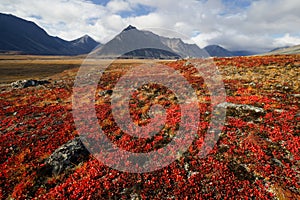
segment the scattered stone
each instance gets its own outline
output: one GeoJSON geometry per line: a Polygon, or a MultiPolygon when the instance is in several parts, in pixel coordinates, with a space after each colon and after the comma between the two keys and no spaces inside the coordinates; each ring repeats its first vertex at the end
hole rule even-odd
{"type": "Polygon", "coordinates": [[[300,98],[300,94],[292,94],[292,96],[297,97],[295,98],[300,98]]]}
{"type": "Polygon", "coordinates": [[[133,200],[139,200],[140,198],[140,196],[136,193],[131,193],[130,195],[130,199],[133,200]]]}
{"type": "Polygon", "coordinates": [[[272,158],[271,161],[278,166],[283,167],[284,167],[283,163],[279,160],[275,158],[272,158]]]}
{"type": "Polygon", "coordinates": [[[256,113],[265,113],[264,109],[257,107],[249,105],[240,104],[236,104],[225,102],[220,104],[217,106],[228,108],[237,109],[235,110],[250,111],[254,111],[256,113]]]}
{"type": "Polygon", "coordinates": [[[291,91],[291,88],[290,88],[286,86],[282,88],[284,89],[282,90],[287,91],[291,91]]]}
{"type": "Polygon", "coordinates": [[[57,175],[68,169],[72,168],[76,165],[83,161],[88,157],[89,153],[81,141],[79,137],[77,137],[72,140],[71,140],[57,149],[51,154],[49,158],[47,158],[45,162],[48,173],[57,175]]]}
{"type": "Polygon", "coordinates": [[[99,96],[106,97],[104,96],[110,95],[108,96],[112,95],[113,91],[114,90],[106,90],[99,92],[99,96]]]}
{"type": "Polygon", "coordinates": [[[46,80],[40,80],[42,81],[36,80],[21,80],[11,83],[11,87],[14,88],[26,88],[32,86],[36,86],[40,85],[49,84],[50,82],[46,80]]]}
{"type": "Polygon", "coordinates": [[[282,113],[286,111],[285,110],[279,109],[275,109],[274,112],[282,113]]]}
{"type": "Polygon", "coordinates": [[[184,65],[184,66],[188,66],[191,65],[191,62],[187,61],[184,65]]]}
{"type": "Polygon", "coordinates": [[[220,104],[219,103],[218,107],[223,108],[227,108],[226,114],[231,116],[235,116],[244,117],[248,118],[248,122],[250,120],[253,120],[253,118],[257,118],[265,115],[265,110],[262,108],[257,107],[249,105],[239,104],[237,104],[225,102],[220,104]]]}

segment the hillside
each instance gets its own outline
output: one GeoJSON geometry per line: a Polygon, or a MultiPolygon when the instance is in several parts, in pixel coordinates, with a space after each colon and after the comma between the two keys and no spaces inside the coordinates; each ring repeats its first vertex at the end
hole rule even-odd
{"type": "MultiPolygon", "coordinates": [[[[157,35],[149,31],[142,31],[131,25],[130,25],[102,47],[97,49],[98,52],[101,57],[113,57],[122,55],[125,58],[150,58],[169,59],[193,57],[199,58],[204,57],[221,57],[244,56],[253,55],[254,53],[247,51],[230,51],[218,45],[210,45],[202,49],[195,44],[184,43],[180,38],[169,38],[157,35]]],[[[0,53],[22,54],[43,55],[76,55],[87,54],[97,47],[102,46],[87,34],[82,37],[71,41],[67,41],[57,37],[51,36],[43,29],[34,23],[12,15],[4,14],[0,14],[0,53]]]]}
{"type": "Polygon", "coordinates": [[[0,52],[6,52],[15,51],[23,54],[44,55],[77,55],[89,53],[93,49],[100,44],[91,38],[87,36],[78,39],[70,42],[57,37],[50,36],[45,30],[38,26],[34,23],[17,17],[12,15],[4,14],[0,14],[0,52]]]}
{"type": "Polygon", "coordinates": [[[133,26],[129,25],[129,26],[107,43],[96,50],[98,56],[104,58],[115,57],[138,58],[150,58],[169,59],[173,59],[189,57],[207,57],[207,54],[195,44],[188,44],[184,43],[181,39],[177,38],[168,38],[157,35],[149,31],[144,31],[140,30],[133,26]]]}
{"type": "Polygon", "coordinates": [[[236,51],[231,51],[224,48],[218,45],[209,45],[205,47],[204,50],[206,50],[210,56],[215,57],[226,57],[243,56],[247,56],[254,55],[257,53],[244,50],[236,51]]]}
{"type": "Polygon", "coordinates": [[[288,54],[300,54],[300,45],[295,45],[297,46],[287,47],[276,49],[270,52],[265,54],[266,55],[273,55],[288,54]]]}

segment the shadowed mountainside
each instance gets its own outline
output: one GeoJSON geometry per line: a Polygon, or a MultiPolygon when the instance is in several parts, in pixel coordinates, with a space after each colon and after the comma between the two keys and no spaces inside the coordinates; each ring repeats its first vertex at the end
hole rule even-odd
{"type": "Polygon", "coordinates": [[[17,17],[12,15],[4,14],[0,14],[0,52],[4,52],[15,51],[23,54],[46,55],[74,55],[87,54],[96,47],[99,43],[93,40],[93,39],[86,35],[76,40],[71,41],[67,41],[60,38],[48,35],[46,31],[41,28],[34,23],[17,17]]]}

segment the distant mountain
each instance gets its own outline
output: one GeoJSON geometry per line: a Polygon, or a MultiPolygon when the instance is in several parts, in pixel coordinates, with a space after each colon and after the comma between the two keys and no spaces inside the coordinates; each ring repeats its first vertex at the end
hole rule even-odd
{"type": "Polygon", "coordinates": [[[240,51],[231,51],[234,56],[247,56],[256,55],[259,53],[250,51],[242,50],[240,51]]]}
{"type": "Polygon", "coordinates": [[[71,41],[70,42],[73,47],[74,48],[81,52],[81,54],[86,54],[90,52],[97,46],[101,43],[96,42],[94,39],[87,35],[84,35],[84,36],[75,40],[71,41]]]}
{"type": "Polygon", "coordinates": [[[295,45],[297,46],[288,47],[278,48],[267,53],[265,54],[269,55],[286,54],[300,54],[300,45],[295,45]]]}
{"type": "Polygon", "coordinates": [[[220,46],[216,45],[209,45],[204,48],[208,53],[210,56],[215,57],[230,57],[234,56],[233,53],[226,49],[220,46]]]}
{"type": "Polygon", "coordinates": [[[170,38],[162,37],[160,38],[163,44],[169,47],[173,51],[179,55],[184,58],[189,57],[208,57],[207,52],[200,48],[195,44],[190,44],[184,43],[181,39],[177,38],[170,38]]]}
{"type": "Polygon", "coordinates": [[[15,53],[41,55],[76,55],[87,54],[98,46],[96,51],[103,57],[113,57],[120,56],[126,58],[148,58],[171,59],[194,57],[207,57],[211,56],[216,57],[246,56],[255,54],[256,53],[245,51],[230,51],[218,45],[210,45],[202,49],[195,44],[189,44],[185,43],[179,38],[169,38],[157,35],[149,31],[143,31],[139,30],[135,27],[130,25],[114,38],[103,46],[87,35],[72,41],[67,41],[60,38],[48,35],[46,31],[34,23],[17,17],[12,15],[0,13],[0,53],[5,53],[10,52],[15,53]]]}
{"type": "Polygon", "coordinates": [[[286,48],[292,47],[290,46],[282,46],[284,47],[279,47],[275,48],[270,51],[271,52],[279,50],[286,48]]]}
{"type": "Polygon", "coordinates": [[[99,44],[89,37],[85,36],[76,40],[72,41],[67,41],[62,39],[58,37],[54,37],[47,34],[46,31],[41,28],[34,23],[17,17],[12,15],[4,14],[0,14],[0,51],[3,52],[16,51],[25,54],[50,55],[76,55],[89,53],[93,49],[99,44]]]}
{"type": "Polygon", "coordinates": [[[159,36],[149,31],[142,31],[133,26],[129,25],[128,27],[123,30],[123,31],[110,41],[101,47],[100,48],[97,53],[102,57],[113,57],[117,56],[129,58],[151,58],[168,59],[172,59],[190,57],[206,57],[205,52],[196,45],[186,44],[181,39],[173,38],[172,39],[164,37],[159,36]]]}
{"type": "Polygon", "coordinates": [[[203,48],[206,50],[210,56],[215,57],[225,57],[242,56],[248,56],[257,54],[255,52],[245,51],[230,51],[218,45],[210,45],[203,48]]]}

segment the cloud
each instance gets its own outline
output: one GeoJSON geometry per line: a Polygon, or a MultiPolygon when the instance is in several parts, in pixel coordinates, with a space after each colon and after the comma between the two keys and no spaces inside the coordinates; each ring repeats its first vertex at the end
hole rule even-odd
{"type": "Polygon", "coordinates": [[[201,47],[211,44],[218,44],[226,48],[233,50],[239,50],[243,49],[257,51],[266,51],[281,46],[300,44],[299,26],[300,22],[300,0],[294,0],[187,0],[183,1],[163,0],[120,0],[104,1],[107,3],[100,3],[96,0],[14,0],[0,0],[0,12],[9,13],[33,21],[45,29],[49,34],[61,37],[68,40],[75,39],[87,33],[97,40],[104,43],[111,39],[129,24],[134,25],[141,29],[154,27],[176,31],[185,35],[193,40],[201,47]]]}
{"type": "Polygon", "coordinates": [[[275,39],[273,43],[274,43],[273,46],[277,46],[281,47],[286,46],[291,46],[295,44],[300,44],[300,37],[296,37],[292,36],[288,33],[286,34],[282,37],[278,38],[275,39]]]}
{"type": "MultiPolygon", "coordinates": [[[[84,33],[91,31],[91,25],[88,23],[89,19],[93,18],[98,20],[102,18],[107,14],[105,7],[100,5],[96,5],[91,2],[82,0],[74,0],[70,1],[56,0],[37,0],[33,1],[11,0],[4,0],[0,2],[0,12],[10,13],[22,18],[33,21],[46,30],[49,34],[53,35],[57,35],[63,38],[68,39],[73,39],[79,36],[84,35],[84,33]],[[39,18],[33,17],[35,16],[39,16],[39,18]]],[[[95,29],[100,27],[94,26],[95,29]]],[[[104,36],[108,33],[104,33],[103,32],[104,36]]]]}
{"type": "Polygon", "coordinates": [[[116,13],[122,11],[128,11],[132,10],[132,9],[129,2],[128,2],[121,0],[113,0],[108,2],[106,7],[113,13],[116,13]]]}
{"type": "Polygon", "coordinates": [[[208,33],[201,33],[191,39],[194,41],[201,47],[204,48],[206,46],[212,44],[210,43],[213,39],[217,38],[222,35],[220,32],[212,32],[208,33]]]}

